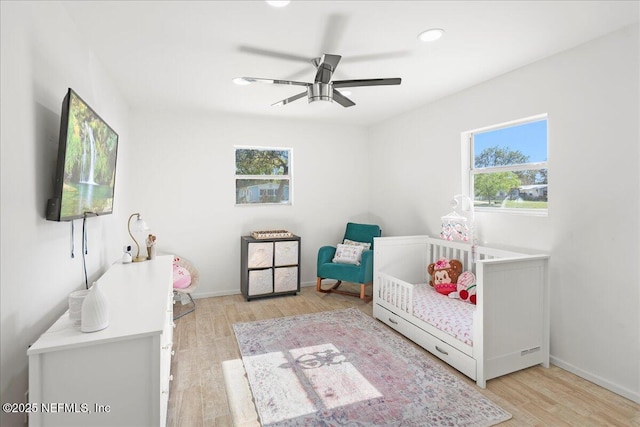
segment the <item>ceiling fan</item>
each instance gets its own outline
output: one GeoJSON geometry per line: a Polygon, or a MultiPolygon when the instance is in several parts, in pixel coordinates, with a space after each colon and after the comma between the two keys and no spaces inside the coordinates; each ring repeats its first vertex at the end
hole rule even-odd
{"type": "Polygon", "coordinates": [[[313,83],[288,80],[283,80],[248,77],[241,77],[233,80],[241,84],[246,84],[255,82],[272,84],[302,86],[307,87],[305,91],[293,96],[274,103],[272,106],[284,105],[307,96],[309,103],[317,101],[335,101],[344,107],[350,107],[356,104],[336,89],[365,86],[396,85],[401,84],[401,78],[381,78],[331,81],[331,79],[342,57],[334,54],[323,54],[321,57],[313,59],[311,62],[317,70],[315,78],[313,83]]]}

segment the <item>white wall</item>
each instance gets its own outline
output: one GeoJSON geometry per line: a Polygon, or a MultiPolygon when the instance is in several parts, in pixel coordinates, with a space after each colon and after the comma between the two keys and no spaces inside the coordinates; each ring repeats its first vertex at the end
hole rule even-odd
{"type": "MultiPolygon", "coordinates": [[[[73,31],[73,26],[60,5],[43,2],[28,3],[2,1],[1,6],[1,146],[1,231],[0,332],[1,376],[0,391],[2,402],[23,402],[27,384],[27,347],[67,309],[67,294],[85,286],[81,252],[82,220],[75,221],[75,259],[70,258],[70,223],[48,222],[44,218],[47,199],[52,196],[62,100],[69,86],[75,89],[120,135],[121,150],[117,167],[119,175],[126,168],[127,120],[127,106],[79,35],[73,31]]],[[[89,280],[97,278],[120,253],[124,221],[116,201],[115,215],[87,219],[88,245],[87,265],[89,280]]],[[[23,414],[0,414],[0,426],[23,425],[23,414]]],[[[116,183],[116,195],[122,187],[116,183]]]]}
{"type": "MultiPolygon", "coordinates": [[[[21,402],[27,386],[27,348],[66,308],[67,294],[85,285],[79,248],[81,221],[76,221],[76,259],[70,259],[70,225],[44,221],[45,204],[52,191],[61,102],[67,87],[72,87],[117,130],[120,136],[115,215],[88,219],[90,253],[86,260],[91,281],[120,256],[121,246],[128,241],[125,224],[129,214],[139,210],[158,237],[158,249],[179,253],[193,260],[203,273],[199,297],[239,292],[239,237],[255,229],[286,228],[302,236],[302,282],[314,282],[316,248],[339,240],[347,220],[380,223],[386,235],[438,233],[440,215],[449,211],[448,198],[460,192],[460,132],[544,112],[549,113],[551,185],[549,218],[479,215],[482,239],[490,243],[532,247],[552,254],[552,351],[555,362],[638,401],[640,380],[638,262],[639,216],[638,133],[638,31],[635,27],[545,60],[366,130],[356,127],[202,113],[139,112],[130,117],[126,102],[58,4],[2,1],[1,6],[1,175],[0,390],[2,402],[21,402]],[[293,147],[294,157],[294,206],[234,207],[233,202],[233,144],[293,147]]],[[[22,416],[0,415],[0,425],[22,425],[22,416]]]]}
{"type": "Polygon", "coordinates": [[[440,217],[450,211],[449,200],[461,191],[461,132],[543,113],[549,114],[549,216],[544,218],[506,215],[498,213],[477,214],[481,243],[537,249],[551,253],[551,348],[553,362],[634,400],[640,401],[640,307],[638,265],[640,175],[638,171],[639,145],[639,53],[638,30],[635,26],[543,60],[373,127],[370,131],[372,167],[377,173],[373,175],[372,216],[383,218],[382,225],[389,234],[439,234],[440,217]]]}
{"type": "Polygon", "coordinates": [[[339,243],[347,221],[366,222],[370,219],[368,208],[368,179],[370,170],[364,129],[355,126],[331,125],[300,121],[285,121],[216,113],[164,112],[139,113],[135,119],[132,134],[135,141],[134,153],[136,176],[127,184],[131,198],[126,204],[142,214],[157,237],[157,250],[178,254],[193,261],[201,274],[200,283],[195,295],[199,297],[240,293],[240,237],[255,230],[272,229],[286,229],[302,237],[301,281],[305,284],[315,283],[317,249],[322,245],[339,243]],[[293,148],[293,206],[235,206],[234,145],[293,148]]]}

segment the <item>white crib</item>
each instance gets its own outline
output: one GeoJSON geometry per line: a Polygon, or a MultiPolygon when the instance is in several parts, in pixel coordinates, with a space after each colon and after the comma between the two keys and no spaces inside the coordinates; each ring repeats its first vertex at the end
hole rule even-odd
{"type": "Polygon", "coordinates": [[[473,251],[470,245],[422,236],[375,237],[374,250],[374,283],[373,316],[404,335],[475,381],[479,387],[485,388],[487,380],[538,364],[549,367],[549,310],[548,255],[530,255],[478,246],[473,251]],[[472,345],[461,341],[413,315],[414,291],[415,285],[428,283],[427,265],[442,257],[461,260],[464,266],[463,271],[472,271],[476,276],[476,292],[477,304],[473,312],[472,345]]]}

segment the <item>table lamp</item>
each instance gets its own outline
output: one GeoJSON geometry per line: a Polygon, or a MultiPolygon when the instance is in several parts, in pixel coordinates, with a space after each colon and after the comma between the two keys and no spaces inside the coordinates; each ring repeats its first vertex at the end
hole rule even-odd
{"type": "Polygon", "coordinates": [[[134,213],[129,217],[128,224],[128,230],[130,235],[137,247],[137,252],[135,257],[133,257],[133,262],[138,262],[145,261],[148,257],[140,257],[140,247],[132,232],[132,231],[139,232],[148,231],[149,228],[145,221],[141,218],[140,213],[134,213]],[[132,220],[135,215],[137,217],[132,227],[132,220]]]}

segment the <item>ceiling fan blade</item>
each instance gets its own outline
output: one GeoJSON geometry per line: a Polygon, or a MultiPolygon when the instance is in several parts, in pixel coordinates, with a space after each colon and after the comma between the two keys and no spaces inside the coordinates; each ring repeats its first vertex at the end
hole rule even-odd
{"type": "Polygon", "coordinates": [[[315,79],[315,83],[330,83],[332,75],[341,59],[341,55],[327,54],[322,54],[324,55],[320,58],[320,62],[317,68],[317,71],[315,79]]]}
{"type": "Polygon", "coordinates": [[[392,85],[397,85],[401,84],[401,78],[378,78],[376,79],[363,79],[349,80],[333,81],[333,88],[357,87],[362,86],[369,86],[392,85]]]}
{"type": "Polygon", "coordinates": [[[340,55],[330,54],[323,54],[320,61],[320,66],[325,65],[329,67],[332,71],[335,71],[342,57],[340,55]]]}
{"type": "Polygon", "coordinates": [[[408,50],[398,51],[375,53],[371,54],[356,55],[345,57],[344,60],[345,63],[369,61],[375,60],[379,60],[399,58],[411,55],[412,52],[408,50]]]}
{"type": "Polygon", "coordinates": [[[307,67],[305,67],[289,74],[283,79],[286,80],[297,80],[306,76],[310,74],[311,70],[307,67]]]}
{"type": "Polygon", "coordinates": [[[337,102],[344,107],[350,107],[355,105],[355,103],[351,100],[342,94],[334,88],[333,91],[333,100],[337,102]]]}
{"type": "Polygon", "coordinates": [[[304,97],[307,96],[307,91],[300,93],[291,97],[287,98],[273,104],[270,105],[272,106],[276,106],[285,105],[289,103],[304,97]]]}
{"type": "Polygon", "coordinates": [[[307,63],[309,62],[309,58],[297,55],[281,52],[264,49],[245,45],[240,45],[242,46],[238,46],[238,51],[242,52],[266,56],[274,58],[307,63]]]}
{"type": "Polygon", "coordinates": [[[347,16],[342,14],[332,13],[328,17],[325,27],[319,52],[328,52],[337,51],[340,42],[345,32],[347,25],[347,16]]]}
{"type": "Polygon", "coordinates": [[[247,82],[252,83],[256,82],[261,83],[271,84],[290,85],[304,86],[306,87],[311,85],[310,83],[302,82],[287,80],[271,79],[263,78],[245,77],[241,77],[241,79],[247,82]]]}

